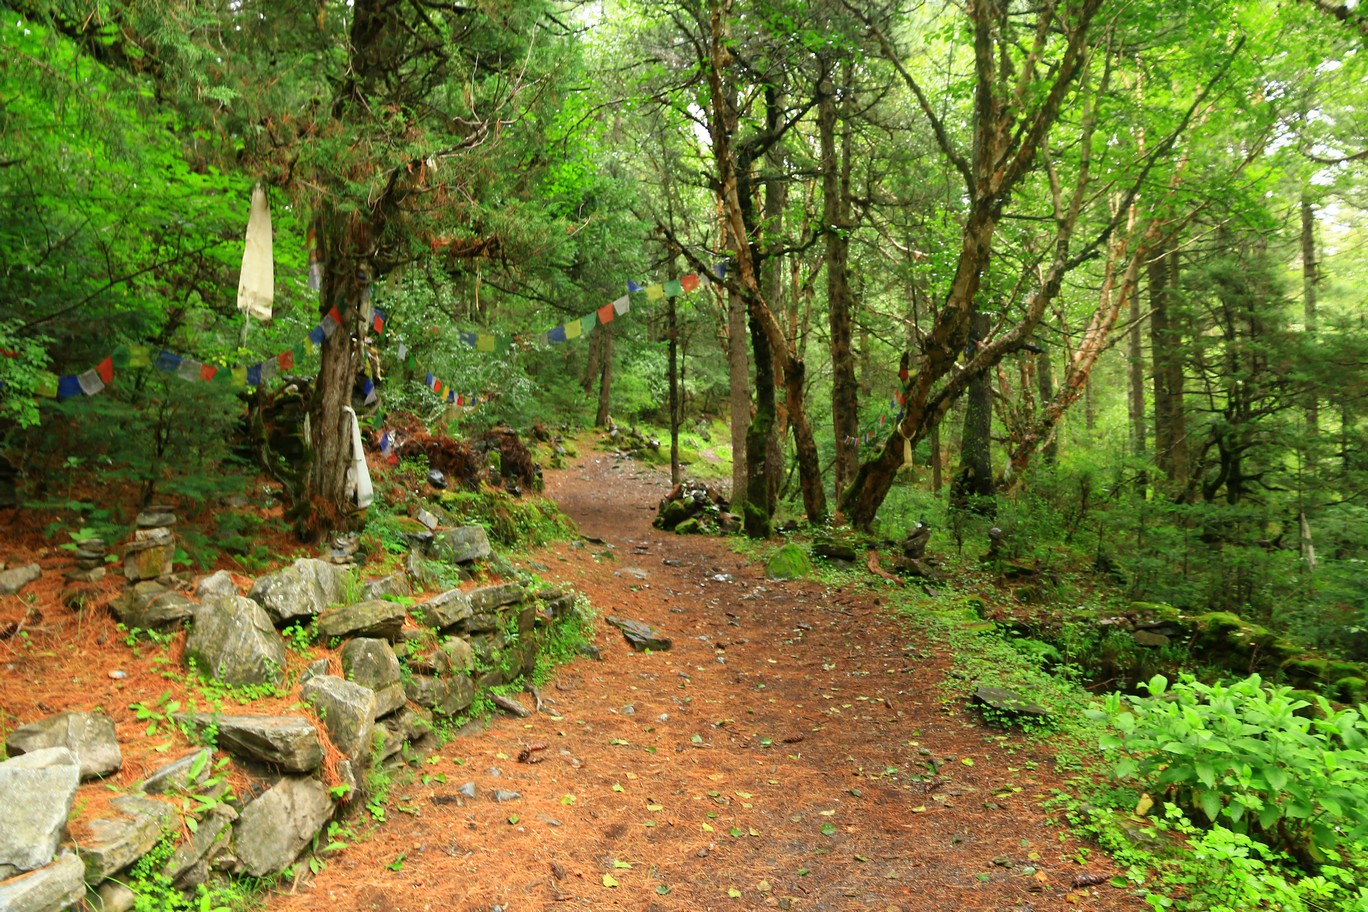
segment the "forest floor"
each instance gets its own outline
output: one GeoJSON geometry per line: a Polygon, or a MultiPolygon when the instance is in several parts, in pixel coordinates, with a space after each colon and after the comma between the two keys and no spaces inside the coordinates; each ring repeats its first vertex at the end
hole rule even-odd
{"type": "MultiPolygon", "coordinates": [[[[872,586],[770,581],[725,540],[660,532],[650,525],[668,481],[659,471],[585,447],[572,467],[546,473],[547,490],[586,536],[522,556],[550,582],[568,584],[590,599],[602,661],[577,657],[543,687],[544,711],[522,720],[504,716],[476,723],[389,786],[387,819],[377,825],[362,808],[346,821],[357,834],[315,874],[307,866],[264,901],[269,912],[613,910],[668,912],[746,909],[1023,912],[1067,908],[1113,912],[1148,908],[1137,896],[1102,879],[1118,873],[1110,861],[1057,823],[1063,812],[1043,805],[1075,775],[1059,757],[1078,753],[1053,737],[985,727],[946,680],[954,659],[872,586]],[[674,640],[670,651],[633,652],[606,616],[648,621],[674,640]],[[536,763],[519,763],[520,752],[538,745],[536,763]],[[1079,875],[1096,875],[1099,885],[1075,888],[1079,875]],[[519,793],[513,800],[495,801],[496,790],[519,793]]],[[[119,773],[80,789],[71,827],[76,839],[115,794],[190,747],[180,731],[159,722],[174,705],[198,698],[178,670],[185,634],[130,646],[106,609],[70,612],[57,601],[68,553],[48,546],[39,518],[14,515],[0,561],[42,563],[45,576],[0,608],[0,730],[61,710],[101,708],[115,721],[125,760],[119,773]]],[[[301,712],[286,696],[254,701],[248,712],[301,712]]],[[[291,649],[289,672],[301,672],[311,656],[291,649]]],[[[111,575],[92,596],[106,599],[120,588],[111,575]]]]}
{"type": "Polygon", "coordinates": [[[392,803],[404,808],[295,891],[267,903],[276,912],[315,910],[624,910],[660,912],[745,909],[1029,912],[1034,909],[1138,910],[1149,906],[1111,884],[1073,889],[1079,874],[1116,874],[1110,861],[1068,834],[1041,805],[1066,783],[1050,740],[985,727],[960,699],[947,700],[941,685],[951,662],[870,592],[831,590],[815,582],[773,582],[721,540],[659,532],[651,526],[666,477],[629,460],[587,451],[570,469],[547,472],[547,491],[590,539],[534,553],[547,579],[572,585],[594,605],[601,662],[582,657],[562,668],[543,694],[546,711],[527,720],[500,717],[448,743],[413,781],[395,786],[392,803]],[[674,640],[670,651],[635,653],[603,618],[612,615],[649,622],[674,640]],[[542,763],[519,763],[519,752],[536,744],[542,763]],[[492,800],[499,788],[521,794],[507,803],[492,800]],[[470,781],[477,787],[474,800],[457,793],[470,781]]]}

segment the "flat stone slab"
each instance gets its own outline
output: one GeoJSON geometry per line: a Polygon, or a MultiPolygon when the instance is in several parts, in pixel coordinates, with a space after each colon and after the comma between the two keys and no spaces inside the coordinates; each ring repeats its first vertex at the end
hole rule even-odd
{"type": "Polygon", "coordinates": [[[162,767],[149,776],[141,785],[141,791],[152,796],[169,791],[192,789],[208,778],[212,764],[212,750],[206,747],[192,752],[162,767]]]}
{"type": "Polygon", "coordinates": [[[314,726],[305,718],[294,716],[235,715],[217,715],[209,713],[176,714],[174,718],[200,729],[213,725],[217,730],[219,747],[239,757],[272,765],[289,772],[307,772],[317,768],[323,759],[323,749],[314,726]]]}
{"type": "Polygon", "coordinates": [[[275,624],[282,626],[295,619],[307,619],[316,616],[331,604],[341,601],[344,581],[348,572],[329,562],[311,558],[301,558],[291,566],[257,578],[247,596],[261,604],[275,624]]]}
{"type": "Polygon", "coordinates": [[[317,626],[320,636],[326,640],[333,637],[365,637],[382,638],[392,642],[397,639],[407,613],[406,607],[397,603],[381,600],[368,600],[345,606],[327,609],[317,617],[317,626]]]}
{"type": "Polygon", "coordinates": [[[525,590],[522,584],[514,582],[508,582],[473,589],[466,593],[470,603],[472,611],[477,614],[489,612],[500,607],[520,602],[524,597],[525,590]]]}
{"type": "Polygon", "coordinates": [[[77,757],[82,779],[101,777],[118,770],[123,763],[113,721],[102,713],[76,712],[64,712],[19,728],[10,733],[6,741],[7,752],[12,756],[29,753],[47,748],[66,747],[77,757]]]}
{"type": "Polygon", "coordinates": [[[79,762],[75,754],[65,747],[50,747],[33,751],[0,763],[0,876],[37,869],[51,863],[64,829],[80,779],[79,762]]]}
{"type": "Polygon", "coordinates": [[[155,580],[143,580],[132,585],[110,603],[110,607],[120,621],[130,628],[158,629],[176,624],[188,619],[192,616],[195,605],[190,599],[155,580]]]}
{"type": "Polygon", "coordinates": [[[630,646],[637,651],[664,651],[672,648],[672,640],[656,627],[640,621],[610,616],[604,619],[609,624],[620,629],[630,646]]]}
{"type": "Polygon", "coordinates": [[[1045,718],[1049,716],[1049,711],[1043,707],[1010,690],[994,686],[980,685],[976,689],[971,702],[1013,716],[1027,716],[1045,718]]]}
{"type": "Polygon", "coordinates": [[[453,589],[442,593],[416,606],[414,610],[415,616],[421,616],[423,625],[441,630],[453,627],[467,620],[472,616],[473,610],[470,600],[461,589],[453,589]]]}
{"type": "Polygon", "coordinates": [[[80,859],[73,854],[65,854],[40,869],[0,882],[0,909],[4,912],[60,912],[80,901],[85,895],[85,869],[80,859]]]}
{"type": "Polygon", "coordinates": [[[160,838],[163,830],[171,821],[175,813],[171,805],[159,800],[138,795],[125,795],[113,800],[110,805],[119,812],[116,816],[97,819],[89,823],[89,834],[77,849],[84,865],[86,880],[92,885],[96,885],[150,851],[160,838]]]}

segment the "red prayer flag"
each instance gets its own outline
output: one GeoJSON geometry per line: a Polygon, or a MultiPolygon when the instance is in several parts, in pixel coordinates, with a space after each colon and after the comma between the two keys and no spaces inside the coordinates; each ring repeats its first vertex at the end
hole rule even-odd
{"type": "Polygon", "coordinates": [[[605,324],[612,322],[615,317],[615,311],[614,306],[610,303],[598,309],[597,314],[599,322],[605,324]]]}
{"type": "Polygon", "coordinates": [[[334,306],[327,312],[326,316],[334,322],[335,324],[340,325],[342,321],[338,308],[334,306]]]}
{"type": "Polygon", "coordinates": [[[285,370],[293,369],[294,365],[294,356],[292,350],[287,350],[277,355],[277,361],[280,369],[285,370]]]}
{"type": "Polygon", "coordinates": [[[202,380],[206,382],[211,382],[219,369],[215,366],[207,364],[202,364],[200,370],[199,375],[202,380]]]}
{"type": "Polygon", "coordinates": [[[107,357],[97,365],[96,370],[101,380],[106,384],[112,382],[114,371],[114,365],[112,355],[107,357]]]}
{"type": "Polygon", "coordinates": [[[695,291],[699,286],[699,278],[697,274],[689,274],[684,276],[680,279],[683,290],[686,293],[695,291]]]}

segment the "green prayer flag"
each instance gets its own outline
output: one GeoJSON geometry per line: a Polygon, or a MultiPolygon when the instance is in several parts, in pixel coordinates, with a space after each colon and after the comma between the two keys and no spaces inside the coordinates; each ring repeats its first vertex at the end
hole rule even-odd
{"type": "Polygon", "coordinates": [[[580,318],[580,322],[583,334],[588,335],[598,323],[598,316],[596,311],[580,318]]]}
{"type": "Polygon", "coordinates": [[[681,295],[684,293],[682,281],[678,280],[672,280],[664,283],[664,292],[667,297],[673,297],[681,295]]]}

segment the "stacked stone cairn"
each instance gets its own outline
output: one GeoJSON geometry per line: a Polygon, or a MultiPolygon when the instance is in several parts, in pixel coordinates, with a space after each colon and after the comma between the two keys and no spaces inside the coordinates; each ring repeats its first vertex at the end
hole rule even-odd
{"type": "MultiPolygon", "coordinates": [[[[139,517],[139,534],[125,550],[125,573],[131,584],[110,606],[128,626],[165,630],[190,622],[183,660],[196,673],[230,685],[289,686],[284,628],[297,625],[317,631],[320,647],[339,648],[341,676],[322,658],[305,671],[296,691],[312,716],[180,712],[170,717],[184,732],[205,744],[151,774],[132,792],[114,799],[108,816],[85,822],[85,836],[75,845],[65,832],[80,782],[109,775],[122,764],[114,723],[103,714],[70,712],[24,722],[5,739],[10,759],[0,762],[0,912],[60,912],[85,901],[91,909],[120,912],[136,902],[124,872],[167,837],[176,845],[160,872],[187,892],[217,877],[275,875],[295,863],[343,806],[365,794],[368,770],[382,764],[398,764],[429,746],[434,730],[470,708],[478,692],[531,672],[548,628],[574,611],[575,595],[551,587],[532,592],[520,581],[450,590],[413,605],[409,578],[403,574],[360,582],[351,568],[307,557],[252,582],[245,596],[230,575],[221,571],[200,580],[193,599],[166,586],[166,564],[174,547],[172,512],[151,508],[139,517]],[[252,785],[238,794],[227,789],[224,756],[252,785]],[[335,779],[324,780],[325,743],[342,754],[335,779]]],[[[441,560],[457,564],[464,577],[475,561],[498,562],[481,527],[464,527],[435,532],[441,560]]]]}
{"type": "Polygon", "coordinates": [[[76,543],[76,568],[63,574],[68,581],[86,583],[100,582],[106,575],[105,562],[108,551],[106,543],[100,539],[86,539],[76,543]]]}

